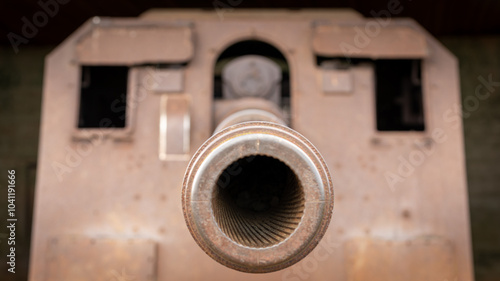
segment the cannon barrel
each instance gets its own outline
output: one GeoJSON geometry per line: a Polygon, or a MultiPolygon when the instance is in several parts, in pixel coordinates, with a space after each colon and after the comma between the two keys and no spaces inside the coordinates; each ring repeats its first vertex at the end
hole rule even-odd
{"type": "MultiPolygon", "coordinates": [[[[262,273],[279,270],[298,262],[314,249],[326,231],[331,218],[333,207],[333,188],[329,172],[324,160],[316,148],[302,135],[286,126],[274,122],[254,121],[231,124],[236,119],[233,114],[226,122],[229,127],[221,128],[200,147],[191,160],[186,171],[183,184],[182,201],[184,214],[187,225],[196,242],[209,256],[225,266],[245,272],[262,273]]],[[[266,114],[255,114],[255,120],[267,120],[266,114]]]]}

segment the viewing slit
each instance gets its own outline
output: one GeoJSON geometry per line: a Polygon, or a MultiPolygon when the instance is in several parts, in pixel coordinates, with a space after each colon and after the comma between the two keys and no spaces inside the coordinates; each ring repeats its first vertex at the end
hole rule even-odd
{"type": "Polygon", "coordinates": [[[80,103],[78,123],[78,128],[104,128],[108,127],[123,128],[126,126],[126,117],[128,72],[129,68],[126,66],[81,66],[80,103]]]}
{"type": "Polygon", "coordinates": [[[425,131],[423,99],[421,73],[421,60],[375,60],[376,89],[376,104],[377,130],[382,131],[425,131]]]}
{"type": "Polygon", "coordinates": [[[305,200],[302,186],[296,174],[284,163],[277,159],[266,156],[258,155],[241,158],[230,165],[219,176],[212,201],[213,214],[219,227],[230,239],[244,246],[259,248],[272,246],[286,239],[298,226],[303,214],[305,200]]]}

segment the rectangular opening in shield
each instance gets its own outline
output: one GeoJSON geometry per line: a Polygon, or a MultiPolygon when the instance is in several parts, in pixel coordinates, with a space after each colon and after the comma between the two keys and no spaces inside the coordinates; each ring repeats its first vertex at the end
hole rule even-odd
{"type": "Polygon", "coordinates": [[[128,72],[130,67],[124,66],[82,66],[81,71],[80,102],[78,124],[78,128],[125,128],[126,124],[127,90],[128,72]]]}
{"type": "Polygon", "coordinates": [[[376,107],[377,131],[424,131],[425,129],[421,75],[421,60],[375,60],[376,90],[376,107]]]}

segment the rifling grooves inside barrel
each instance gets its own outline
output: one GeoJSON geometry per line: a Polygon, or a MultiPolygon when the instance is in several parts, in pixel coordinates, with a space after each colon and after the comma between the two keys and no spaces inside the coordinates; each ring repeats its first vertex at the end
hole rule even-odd
{"type": "Polygon", "coordinates": [[[280,160],[269,156],[259,155],[252,155],[236,160],[223,171],[218,179],[212,200],[213,215],[219,227],[230,239],[243,246],[258,248],[270,247],[283,241],[292,234],[299,224],[303,215],[305,202],[303,189],[299,180],[293,170],[280,160]]]}

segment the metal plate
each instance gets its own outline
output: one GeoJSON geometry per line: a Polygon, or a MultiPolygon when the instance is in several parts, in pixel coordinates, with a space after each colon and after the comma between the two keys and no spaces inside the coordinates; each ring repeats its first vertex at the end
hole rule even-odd
{"type": "Polygon", "coordinates": [[[91,32],[80,41],[76,48],[78,61],[82,64],[114,65],[118,64],[125,65],[145,63],[175,63],[188,61],[192,56],[193,52],[192,33],[191,28],[184,26],[169,26],[154,24],[143,26],[127,26],[114,21],[110,21],[109,25],[94,27],[91,32]]]}
{"type": "Polygon", "coordinates": [[[352,73],[348,70],[327,69],[323,69],[322,77],[323,81],[323,91],[326,93],[349,93],[353,91],[353,85],[354,85],[352,73]]]}
{"type": "Polygon", "coordinates": [[[46,256],[46,281],[86,281],[90,280],[99,281],[120,280],[120,281],[143,280],[156,280],[156,265],[157,261],[156,252],[156,243],[147,240],[137,239],[97,239],[86,237],[63,237],[50,239],[46,256]]]}
{"type": "MultiPolygon", "coordinates": [[[[463,139],[460,120],[449,122],[442,115],[460,104],[458,66],[455,58],[414,22],[392,18],[390,26],[412,27],[425,37],[429,54],[422,64],[422,75],[426,124],[425,132],[376,132],[374,69],[366,63],[350,68],[354,84],[350,95],[324,94],[322,82],[322,69],[314,63],[312,43],[316,29],[310,27],[321,19],[331,24],[364,26],[370,19],[345,18],[337,13],[323,11],[318,14],[284,11],[268,16],[235,8],[222,22],[212,10],[211,19],[201,20],[200,12],[172,12],[157,15],[158,24],[174,26],[178,20],[190,20],[196,33],[196,58],[184,66],[183,94],[190,98],[189,150],[184,150],[184,135],[170,133],[170,118],[166,127],[160,127],[160,116],[165,112],[174,112],[170,99],[164,108],[162,98],[176,93],[159,94],[148,88],[140,93],[135,103],[135,122],[130,141],[104,141],[97,145],[76,164],[66,147],[74,148],[72,139],[78,111],[79,65],[75,61],[76,47],[95,27],[91,22],[80,29],[47,57],[36,193],[30,271],[30,281],[40,281],[49,276],[56,276],[64,262],[49,275],[47,264],[47,242],[50,237],[95,233],[110,237],[151,237],[158,245],[158,280],[317,280],[358,278],[344,262],[344,247],[315,252],[288,269],[268,274],[245,274],[220,265],[203,252],[189,234],[182,215],[181,186],[189,157],[210,137],[217,122],[237,109],[256,104],[246,103],[219,111],[218,101],[213,98],[213,72],[218,56],[234,43],[250,39],[260,40],[277,47],[288,61],[290,74],[290,126],[311,141],[324,157],[332,172],[336,193],[335,215],[325,236],[329,247],[360,236],[368,237],[404,238],[423,233],[442,236],[453,244],[457,280],[473,280],[470,244],[463,139]],[[402,181],[391,189],[383,175],[388,172],[400,173],[401,160],[421,151],[414,142],[440,131],[446,135],[446,142],[433,144],[433,153],[409,173],[401,175],[402,181]],[[158,159],[160,134],[169,138],[164,149],[170,154],[182,152],[182,161],[162,161],[158,159]],[[57,162],[67,165],[69,170],[60,180],[52,165],[57,162]]],[[[128,19],[128,26],[151,24],[151,19],[128,19]]],[[[148,75],[139,75],[139,88],[152,78],[148,75]]],[[[388,272],[393,270],[396,278],[401,276],[399,263],[393,268],[385,268],[388,272]]],[[[179,121],[186,107],[178,107],[175,118],[179,121]]],[[[415,268],[432,266],[424,261],[413,264],[415,268]]],[[[64,251],[68,255],[82,255],[72,248],[64,251]]],[[[103,267],[102,275],[108,274],[109,267],[103,267]]],[[[441,276],[440,269],[436,269],[436,276],[441,276]]]]}
{"type": "Polygon", "coordinates": [[[426,57],[428,53],[426,39],[424,34],[410,27],[402,26],[393,26],[383,27],[376,20],[366,21],[366,24],[346,25],[322,25],[315,27],[312,44],[314,52],[319,55],[337,57],[368,58],[422,58],[426,57]]]}
{"type": "Polygon", "coordinates": [[[183,91],[184,73],[183,69],[156,69],[150,71],[152,83],[144,86],[149,90],[154,91],[158,93],[180,93],[183,91]]]}
{"type": "Polygon", "coordinates": [[[435,280],[458,280],[456,270],[454,249],[451,243],[445,239],[433,236],[434,237],[421,237],[409,240],[402,240],[398,241],[372,238],[364,239],[357,239],[346,242],[346,259],[348,280],[357,281],[364,281],[368,280],[375,281],[405,280],[410,281],[435,280]]]}

